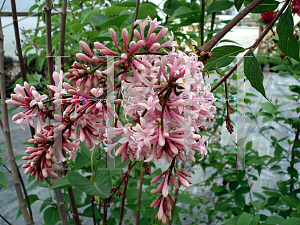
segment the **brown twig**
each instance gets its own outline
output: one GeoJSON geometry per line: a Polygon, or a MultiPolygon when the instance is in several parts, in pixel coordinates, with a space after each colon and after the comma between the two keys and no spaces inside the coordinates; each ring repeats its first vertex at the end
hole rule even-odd
{"type": "Polygon", "coordinates": [[[128,44],[132,41],[134,32],[135,26],[134,24],[137,19],[138,13],[139,8],[140,0],[137,0],[136,5],[135,11],[134,20],[132,24],[132,28],[130,38],[128,41],[128,44]]]}
{"type": "MultiPolygon", "coordinates": [[[[16,5],[15,0],[11,0],[12,14],[13,21],[14,27],[15,37],[17,50],[19,61],[20,68],[21,70],[21,74],[23,82],[28,81],[26,74],[26,69],[22,52],[20,37],[19,32],[18,21],[16,9],[16,5]]],[[[32,138],[35,133],[35,129],[33,127],[29,126],[30,128],[32,138]]]]}
{"type": "Polygon", "coordinates": [[[103,216],[103,225],[107,225],[107,209],[106,205],[108,200],[106,197],[104,200],[104,204],[103,202],[104,206],[103,209],[104,207],[103,216]]]}
{"type": "Polygon", "coordinates": [[[124,184],[124,188],[122,194],[121,208],[119,220],[119,225],[123,225],[122,224],[123,217],[125,204],[126,194],[128,184],[129,174],[129,173],[132,168],[131,165],[131,160],[128,165],[128,177],[127,175],[124,181],[123,180],[124,184]]]}
{"type": "Polygon", "coordinates": [[[6,147],[8,154],[8,158],[11,168],[12,176],[18,199],[20,209],[25,221],[26,225],[33,225],[33,222],[30,217],[26,208],[26,205],[24,201],[19,179],[18,174],[18,169],[16,165],[13,149],[11,139],[8,117],[8,113],[6,101],[5,83],[4,66],[4,54],[3,43],[4,39],[3,38],[3,34],[1,18],[1,13],[0,16],[0,83],[1,91],[1,104],[2,110],[3,128],[4,138],[5,136],[6,147]]]}
{"type": "MultiPolygon", "coordinates": [[[[52,6],[53,6],[50,0],[45,0],[45,5],[44,9],[45,11],[46,31],[46,41],[47,53],[48,73],[50,86],[54,84],[54,81],[52,76],[54,68],[53,67],[53,57],[52,50],[51,29],[51,14],[52,6]]],[[[59,213],[62,225],[67,225],[69,224],[68,220],[67,213],[61,190],[57,189],[58,190],[54,190],[55,197],[57,202],[57,206],[59,213]]],[[[48,178],[45,180],[51,185],[58,179],[48,178]]],[[[62,171],[58,171],[58,177],[59,179],[62,175],[62,171]]],[[[52,99],[53,97],[53,93],[51,91],[50,95],[52,99]]]]}
{"type": "MultiPolygon", "coordinates": [[[[272,27],[283,12],[285,9],[289,4],[291,0],[286,0],[285,3],[277,14],[271,22],[266,28],[264,31],[250,48],[250,49],[245,55],[249,52],[252,48],[255,49],[269,31],[272,27]]],[[[243,62],[244,58],[241,58],[237,64],[219,81],[213,88],[212,86],[211,92],[213,92],[216,88],[230,77],[230,76],[242,62],[243,62]]],[[[254,0],[251,4],[254,2],[255,2],[254,0]]],[[[250,5],[249,3],[248,7],[250,5]]],[[[229,24],[228,22],[227,26],[229,24]]],[[[211,38],[214,39],[214,38],[215,37],[211,38]]]]}
{"type": "Polygon", "coordinates": [[[7,224],[12,225],[5,217],[0,214],[0,216],[7,224]]]}
{"type": "MultiPolygon", "coordinates": [[[[60,34],[60,45],[59,52],[60,56],[64,56],[65,35],[66,16],[67,0],[63,0],[62,3],[61,21],[60,34]]],[[[68,187],[67,190],[68,195],[72,212],[72,217],[73,215],[75,225],[81,225],[75,199],[73,189],[72,187],[68,187]]],[[[61,57],[61,69],[63,72],[64,68],[64,57],[61,57]]],[[[62,163],[64,168],[67,168],[68,166],[66,162],[64,162],[62,163]]],[[[68,171],[69,170],[64,170],[65,177],[68,171]]]]}
{"type": "Polygon", "coordinates": [[[225,81],[225,96],[226,102],[227,116],[225,117],[226,123],[226,127],[229,133],[232,134],[233,132],[233,125],[231,123],[229,112],[230,112],[230,108],[228,94],[228,88],[227,81],[225,81]]]}
{"type": "Polygon", "coordinates": [[[201,0],[201,13],[200,28],[200,35],[201,45],[205,44],[204,43],[204,25],[205,9],[205,0],[201,0]]]}
{"type": "Polygon", "coordinates": [[[140,177],[139,190],[137,202],[137,208],[136,221],[136,225],[139,225],[140,213],[140,208],[141,202],[142,192],[143,180],[144,172],[144,168],[142,164],[141,169],[140,177]]]}
{"type": "MultiPolygon", "coordinates": [[[[73,215],[75,225],[81,225],[80,219],[79,217],[78,210],[76,204],[75,198],[74,196],[73,187],[68,187],[67,190],[68,195],[69,199],[72,212],[72,217],[73,215]]],[[[67,162],[62,162],[63,168],[65,168],[64,173],[65,177],[66,176],[68,171],[67,169],[68,167],[67,162]]]]}
{"type": "MultiPolygon", "coordinates": [[[[52,5],[50,0],[46,0],[45,2],[45,6],[44,8],[45,12],[46,28],[46,33],[47,53],[48,71],[49,80],[50,85],[54,85],[54,81],[52,76],[53,72],[53,57],[52,50],[51,25],[51,13],[52,5]]],[[[50,94],[52,98],[53,97],[53,93],[51,92],[50,94]]]]}
{"type": "Polygon", "coordinates": [[[96,225],[96,221],[95,214],[94,205],[95,197],[93,194],[91,201],[92,206],[92,210],[93,224],[96,225]]]}
{"type": "Polygon", "coordinates": [[[19,32],[18,21],[16,9],[16,5],[15,0],[11,0],[12,14],[13,21],[15,34],[16,45],[18,54],[19,61],[21,72],[22,77],[23,81],[28,81],[26,74],[26,69],[23,56],[22,53],[20,37],[19,32]]]}
{"type": "Polygon", "coordinates": [[[205,44],[197,48],[197,49],[199,52],[203,51],[210,52],[213,47],[236,25],[239,22],[249,13],[264,0],[254,0],[237,15],[228,23],[214,36],[205,44]]]}
{"type": "MultiPolygon", "coordinates": [[[[65,30],[66,20],[66,16],[67,0],[63,0],[62,3],[61,21],[60,34],[60,45],[59,52],[60,56],[64,56],[64,52],[65,38],[65,30]]],[[[64,57],[61,57],[61,70],[64,71],[64,57]]]]}
{"type": "MultiPolygon", "coordinates": [[[[102,198],[100,197],[99,201],[99,205],[98,210],[100,214],[101,212],[101,208],[102,202],[101,204],[102,198]]],[[[100,225],[100,219],[98,219],[97,224],[98,225],[100,225]]]]}

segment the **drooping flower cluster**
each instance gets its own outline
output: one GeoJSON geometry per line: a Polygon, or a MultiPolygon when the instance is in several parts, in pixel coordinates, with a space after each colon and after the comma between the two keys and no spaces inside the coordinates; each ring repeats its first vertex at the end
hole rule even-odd
{"type": "Polygon", "coordinates": [[[92,150],[103,142],[110,156],[121,156],[121,161],[125,162],[128,157],[132,160],[160,163],[159,159],[166,158],[171,165],[169,169],[153,179],[152,183],[158,182],[160,178],[164,177],[156,189],[151,190],[153,194],[162,193],[150,206],[159,210],[156,217],[166,223],[166,218],[171,216],[171,204],[167,198],[174,202],[174,198],[168,191],[169,184],[173,184],[175,188],[179,188],[178,180],[183,186],[188,187],[192,182],[189,173],[178,169],[174,165],[175,159],[195,161],[194,152],[199,153],[202,159],[206,153],[205,139],[198,133],[203,124],[212,120],[216,109],[213,104],[215,100],[209,85],[205,85],[202,74],[203,64],[195,54],[191,56],[175,49],[177,45],[173,40],[173,33],[163,45],[161,40],[169,31],[156,20],[149,18],[144,21],[138,20],[139,30],[134,30],[135,41],[128,42],[129,36],[128,31],[124,28],[121,35],[124,43],[118,42],[115,30],[109,29],[116,50],[111,50],[101,43],[95,41],[94,46],[98,49],[99,55],[93,52],[85,42],[80,41],[80,46],[86,54],[80,53],[76,54],[78,59],[85,62],[98,64],[97,68],[91,68],[83,63],[75,62],[66,74],[54,72],[53,77],[56,85],[48,85],[49,90],[55,92],[55,100],[56,108],[62,111],[58,114],[48,108],[45,102],[47,96],[39,94],[34,88],[24,82],[24,87],[16,86],[15,93],[7,103],[26,109],[12,118],[23,127],[28,124],[34,127],[34,120],[37,116],[37,128],[35,136],[29,142],[36,146],[27,148],[26,153],[31,154],[23,158],[29,161],[24,166],[25,172],[35,176],[38,181],[48,176],[47,171],[51,176],[55,176],[55,162],[66,160],[64,152],[69,154],[69,159],[74,159],[80,147],[78,141],[85,142],[88,148],[92,150]],[[128,122],[122,125],[120,121],[113,127],[110,120],[118,117],[114,110],[114,104],[123,104],[123,113],[128,122]],[[109,100],[110,90],[121,88],[122,99],[109,100]],[[113,56],[116,60],[109,68],[102,69],[109,63],[100,56],[113,56]],[[120,81],[116,84],[108,83],[108,78],[111,73],[120,81]],[[41,125],[41,119],[44,123],[46,118],[54,119],[54,124],[41,125]],[[113,137],[121,136],[117,142],[113,143],[113,137]],[[156,51],[167,48],[172,51],[159,52],[156,51]],[[148,33],[145,29],[149,26],[148,33]],[[67,82],[62,81],[67,78],[67,82]]]}

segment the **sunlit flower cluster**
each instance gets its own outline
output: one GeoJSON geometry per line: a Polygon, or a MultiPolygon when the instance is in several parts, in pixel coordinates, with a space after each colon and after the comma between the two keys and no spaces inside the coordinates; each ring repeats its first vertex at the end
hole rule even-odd
{"type": "Polygon", "coordinates": [[[121,156],[121,161],[125,162],[128,157],[132,161],[154,162],[160,164],[160,159],[165,158],[171,165],[167,170],[153,179],[152,183],[159,183],[156,189],[151,190],[152,194],[161,194],[150,206],[158,209],[157,218],[165,224],[166,218],[171,216],[171,202],[175,199],[169,192],[169,183],[179,189],[179,183],[187,188],[192,182],[189,173],[175,167],[174,163],[176,158],[182,161],[188,160],[195,161],[195,152],[203,157],[207,154],[205,139],[199,133],[199,129],[205,122],[209,122],[213,119],[216,108],[213,104],[215,100],[209,85],[205,85],[202,74],[203,66],[196,55],[188,55],[176,49],[177,43],[173,41],[173,34],[163,43],[162,39],[166,36],[168,29],[160,25],[161,22],[149,18],[145,21],[137,20],[136,25],[140,28],[133,31],[136,40],[128,43],[129,37],[128,31],[124,28],[121,34],[123,43],[117,40],[116,32],[110,28],[110,34],[116,49],[112,50],[98,42],[93,43],[98,53],[94,53],[85,42],[80,41],[80,46],[86,54],[80,53],[76,54],[77,58],[85,63],[75,62],[66,74],[54,72],[53,77],[55,85],[48,85],[48,89],[54,93],[53,101],[60,110],[60,114],[55,113],[47,107],[47,95],[41,95],[32,87],[25,82],[24,87],[16,86],[8,104],[19,106],[26,110],[13,116],[13,121],[20,124],[23,129],[28,124],[36,128],[36,135],[28,141],[35,146],[27,148],[26,153],[30,155],[23,158],[29,161],[24,165],[25,171],[40,180],[50,175],[55,176],[55,162],[67,160],[65,153],[69,155],[68,159],[75,159],[76,153],[80,148],[79,142],[85,142],[88,148],[93,149],[103,143],[111,157],[121,156]],[[107,99],[109,89],[108,75],[113,73],[117,83],[112,89],[121,89],[122,97],[113,101],[107,99]],[[108,125],[110,118],[119,118],[114,109],[114,104],[122,104],[125,120],[119,121],[114,128],[108,125]],[[114,56],[116,59],[112,65],[105,69],[107,62],[100,56],[114,56]],[[42,125],[41,120],[45,123],[47,118],[54,120],[53,124],[42,125]],[[120,136],[117,142],[113,143],[111,138],[120,136]],[[88,63],[98,64],[96,68],[91,68],[88,63]],[[33,126],[36,118],[37,125],[33,126]]]}

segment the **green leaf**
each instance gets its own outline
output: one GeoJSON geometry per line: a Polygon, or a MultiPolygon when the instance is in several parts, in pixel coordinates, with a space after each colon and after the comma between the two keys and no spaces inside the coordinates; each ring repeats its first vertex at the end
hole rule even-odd
{"type": "Polygon", "coordinates": [[[291,217],[293,218],[290,218],[286,220],[281,224],[283,225],[300,225],[300,218],[295,217],[291,217]]]}
{"type": "Polygon", "coordinates": [[[27,53],[28,52],[34,48],[31,46],[27,46],[24,50],[23,55],[26,55],[27,53]]]}
{"type": "Polygon", "coordinates": [[[163,7],[163,13],[164,11],[167,15],[172,16],[173,14],[176,10],[177,9],[182,6],[185,6],[185,4],[177,0],[170,0],[166,1],[163,7]]]}
{"type": "Polygon", "coordinates": [[[106,22],[109,20],[109,17],[106,16],[102,14],[94,14],[90,16],[89,20],[91,24],[91,25],[96,26],[97,26],[106,22]]]}
{"type": "Polygon", "coordinates": [[[240,216],[235,216],[237,217],[234,217],[231,219],[225,222],[224,225],[237,225],[238,221],[240,216]]]}
{"type": "Polygon", "coordinates": [[[280,217],[276,216],[272,216],[268,217],[265,224],[267,225],[276,224],[282,224],[284,221],[284,219],[280,217]]]}
{"type": "Polygon", "coordinates": [[[157,16],[157,12],[155,8],[152,4],[148,3],[143,3],[145,4],[142,4],[139,8],[137,19],[143,19],[147,18],[148,14],[152,19],[155,19],[157,16]]]}
{"type": "Polygon", "coordinates": [[[113,5],[115,6],[130,7],[136,7],[136,2],[134,1],[126,1],[124,2],[120,2],[113,5]]]}
{"type": "Polygon", "coordinates": [[[235,195],[234,198],[235,204],[240,207],[243,208],[245,205],[245,200],[243,196],[241,195],[235,195]]]}
{"type": "Polygon", "coordinates": [[[246,149],[248,150],[252,149],[252,141],[248,142],[246,145],[246,149]]]}
{"type": "Polygon", "coordinates": [[[213,187],[211,189],[212,192],[217,193],[222,191],[226,188],[223,186],[219,186],[214,183],[213,187]]]}
{"type": "Polygon", "coordinates": [[[290,85],[289,87],[290,91],[297,93],[300,95],[300,86],[296,85],[290,85]]]}
{"type": "Polygon", "coordinates": [[[39,213],[40,212],[42,212],[46,207],[51,205],[52,201],[52,197],[49,197],[44,200],[43,201],[40,207],[39,213]]]}
{"type": "Polygon", "coordinates": [[[80,31],[83,31],[84,24],[78,23],[75,24],[71,26],[71,30],[75,32],[76,33],[80,31]]]}
{"type": "Polygon", "coordinates": [[[90,21],[93,26],[100,27],[102,28],[116,26],[116,27],[120,27],[125,20],[131,15],[123,15],[112,18],[108,20],[105,19],[106,16],[99,14],[95,14],[91,16],[90,21]]]}
{"type": "Polygon", "coordinates": [[[90,17],[93,15],[100,15],[101,9],[100,11],[99,7],[96,7],[92,10],[90,10],[86,9],[82,11],[86,13],[83,13],[82,18],[82,22],[80,23],[88,23],[90,21],[90,17]]]}
{"type": "Polygon", "coordinates": [[[280,16],[279,21],[277,27],[277,31],[279,39],[278,46],[281,51],[286,55],[298,61],[300,61],[299,54],[299,44],[293,34],[294,32],[294,24],[290,6],[289,6],[284,13],[280,16]]]}
{"type": "Polygon", "coordinates": [[[238,11],[239,11],[241,7],[244,2],[244,0],[234,0],[234,4],[237,10],[238,11]]]}
{"type": "MultiPolygon", "coordinates": [[[[270,12],[276,10],[279,4],[280,3],[274,0],[263,0],[260,4],[251,11],[253,13],[261,13],[270,12]]],[[[244,0],[246,1],[244,3],[245,7],[250,4],[253,0],[244,0]]]]}
{"type": "Polygon", "coordinates": [[[65,188],[72,187],[72,186],[67,179],[67,177],[65,176],[63,177],[62,177],[53,184],[50,188],[52,190],[61,189],[65,188]]]}
{"type": "Polygon", "coordinates": [[[243,212],[239,217],[238,222],[237,220],[237,225],[256,225],[258,223],[259,219],[259,215],[253,216],[249,213],[243,212]]]}
{"type": "Polygon", "coordinates": [[[267,204],[267,200],[262,201],[264,202],[258,201],[252,201],[251,204],[255,207],[257,211],[259,211],[267,204]]]}
{"type": "Polygon", "coordinates": [[[230,181],[229,183],[229,187],[230,191],[232,191],[236,190],[236,189],[239,185],[238,181],[230,181]]]}
{"type": "Polygon", "coordinates": [[[191,205],[197,205],[198,203],[194,200],[192,199],[190,195],[181,193],[178,194],[178,198],[177,202],[178,202],[191,205]]]}
{"type": "Polygon", "coordinates": [[[109,191],[112,186],[111,175],[109,170],[98,170],[100,171],[96,173],[95,178],[95,182],[92,182],[77,172],[75,172],[71,171],[67,173],[67,178],[69,182],[72,186],[85,193],[92,195],[98,196],[104,198],[106,198],[110,196],[110,195],[109,191]]]}
{"type": "Polygon", "coordinates": [[[261,132],[265,130],[269,130],[270,129],[274,130],[276,129],[272,126],[265,126],[261,128],[260,131],[261,132]]]}
{"type": "Polygon", "coordinates": [[[295,168],[291,167],[290,168],[289,166],[287,170],[289,174],[298,180],[298,172],[295,168]]]}
{"type": "Polygon", "coordinates": [[[0,186],[6,188],[8,188],[8,185],[7,180],[3,172],[0,172],[0,186]]]}
{"type": "Polygon", "coordinates": [[[286,205],[290,207],[297,208],[297,207],[300,202],[300,200],[296,197],[285,196],[281,198],[281,202],[286,205]]]}
{"type": "Polygon", "coordinates": [[[38,56],[36,63],[36,66],[39,72],[41,72],[44,62],[46,58],[46,55],[42,54],[43,55],[38,56]]]}
{"type": "Polygon", "coordinates": [[[27,65],[28,67],[30,63],[36,56],[36,54],[29,54],[27,57],[27,65]]]}
{"type": "Polygon", "coordinates": [[[53,225],[57,223],[59,220],[60,222],[60,218],[59,214],[58,209],[53,207],[50,207],[46,209],[43,215],[44,221],[46,225],[53,225]]]}
{"type": "Polygon", "coordinates": [[[42,75],[41,75],[36,72],[33,76],[36,81],[40,82],[40,81],[42,77],[42,75]]]}
{"type": "Polygon", "coordinates": [[[191,15],[192,10],[189,8],[185,6],[182,6],[180,7],[175,11],[170,19],[178,18],[182,18],[191,16],[192,14],[191,15]]]}
{"type": "Polygon", "coordinates": [[[277,111],[275,106],[269,102],[264,102],[266,103],[260,103],[260,104],[262,108],[262,109],[272,114],[276,113],[276,111],[277,111]]]}
{"type": "Polygon", "coordinates": [[[114,6],[108,7],[105,9],[105,14],[106,16],[110,16],[115,15],[115,16],[120,14],[121,12],[127,10],[123,7],[117,6],[112,5],[114,6]]]}
{"type": "Polygon", "coordinates": [[[279,200],[279,197],[270,197],[268,200],[267,204],[269,205],[267,206],[272,206],[276,204],[279,200]]]}
{"type": "Polygon", "coordinates": [[[81,169],[81,168],[90,164],[90,160],[89,160],[83,156],[80,152],[78,152],[76,157],[75,160],[75,169],[81,169]]]}
{"type": "Polygon", "coordinates": [[[206,64],[205,67],[208,71],[216,69],[216,65],[219,69],[220,68],[224,67],[230,64],[239,53],[244,51],[244,49],[242,47],[230,45],[229,46],[225,46],[217,47],[212,50],[213,57],[210,59],[208,59],[206,64]]]}
{"type": "Polygon", "coordinates": [[[252,49],[246,54],[246,56],[244,59],[244,69],[245,75],[250,82],[251,86],[257,90],[259,92],[268,100],[267,96],[266,98],[265,90],[263,84],[263,80],[264,78],[261,69],[260,65],[254,55],[252,49]]]}
{"type": "Polygon", "coordinates": [[[214,1],[208,6],[207,11],[208,15],[209,14],[213,12],[220,12],[224,10],[226,10],[232,7],[233,6],[233,2],[229,1],[214,1]]]}
{"type": "Polygon", "coordinates": [[[265,196],[259,193],[255,192],[253,192],[253,194],[254,196],[259,198],[265,200],[265,196]]]}

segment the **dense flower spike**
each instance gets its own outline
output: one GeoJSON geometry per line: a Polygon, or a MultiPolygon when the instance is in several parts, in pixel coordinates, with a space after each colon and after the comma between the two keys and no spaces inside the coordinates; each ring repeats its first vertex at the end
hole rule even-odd
{"type": "MultiPolygon", "coordinates": [[[[56,176],[54,170],[58,168],[55,163],[69,159],[75,159],[76,153],[80,148],[79,141],[84,142],[91,150],[104,144],[109,156],[121,156],[121,162],[125,162],[128,157],[132,161],[154,162],[160,164],[160,159],[165,158],[172,164],[167,170],[152,179],[152,183],[160,183],[150,193],[160,195],[150,206],[159,211],[156,217],[164,223],[171,217],[171,202],[175,199],[169,192],[169,184],[178,189],[180,184],[187,187],[192,183],[189,173],[178,169],[174,165],[175,159],[195,161],[194,153],[200,154],[202,159],[207,153],[205,139],[198,132],[202,129],[205,122],[209,122],[213,119],[216,108],[213,104],[215,100],[209,85],[205,85],[201,71],[205,68],[196,55],[188,55],[181,51],[175,49],[177,43],[173,41],[173,33],[163,41],[169,29],[160,26],[161,22],[149,17],[146,21],[137,20],[134,24],[138,26],[134,31],[135,40],[129,41],[129,33],[125,27],[121,33],[122,40],[117,40],[116,32],[111,28],[110,34],[116,49],[109,49],[103,43],[97,42],[93,43],[97,51],[93,51],[87,43],[80,40],[79,44],[85,53],[77,53],[76,57],[82,62],[75,61],[67,73],[53,73],[54,85],[48,85],[48,89],[56,94],[53,102],[62,113],[58,114],[48,108],[46,101],[47,96],[39,94],[34,87],[29,87],[28,83],[24,82],[24,87],[18,85],[14,88],[15,94],[11,94],[11,100],[7,100],[8,104],[21,107],[25,110],[13,116],[13,121],[21,125],[23,129],[29,124],[34,127],[36,119],[36,135],[28,142],[35,145],[25,150],[28,155],[22,158],[29,161],[22,167],[26,168],[25,173],[30,173],[38,180],[42,180],[49,175],[56,176]],[[133,121],[123,125],[119,120],[116,127],[111,127],[111,120],[118,117],[114,109],[114,104],[122,104],[124,117],[133,121]],[[121,88],[122,99],[111,100],[108,96],[113,89],[121,88]],[[116,59],[108,68],[104,69],[108,64],[104,56],[112,56],[116,59]],[[114,77],[121,81],[117,84],[112,84],[108,79],[115,70],[114,77]],[[165,54],[147,54],[164,48],[173,49],[169,52],[164,49],[165,54]],[[55,123],[42,126],[42,122],[46,123],[46,118],[53,119],[55,123]],[[115,136],[121,136],[116,143],[111,142],[115,136]],[[99,65],[92,69],[89,63],[99,65]]],[[[110,191],[119,194],[118,188],[114,188],[110,191]]],[[[127,178],[124,173],[122,183],[127,182],[127,178]]]]}

